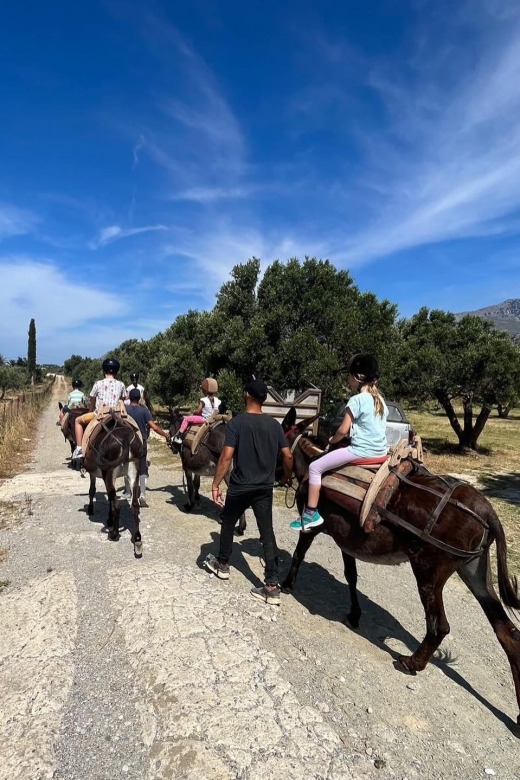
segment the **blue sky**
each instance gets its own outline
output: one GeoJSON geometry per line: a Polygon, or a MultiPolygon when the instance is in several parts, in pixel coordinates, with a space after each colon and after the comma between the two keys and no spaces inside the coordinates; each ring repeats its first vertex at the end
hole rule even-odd
{"type": "Polygon", "coordinates": [[[401,315],[410,315],[422,305],[461,311],[520,296],[520,4],[515,0],[373,0],[369,3],[298,0],[251,2],[192,0],[188,3],[93,0],[88,2],[20,0],[3,8],[0,42],[0,353],[10,357],[25,353],[29,318],[36,317],[40,361],[60,361],[72,353],[99,355],[127,338],[152,336],[189,308],[208,308],[231,267],[255,254],[264,262],[314,254],[350,270],[360,288],[397,302],[401,315]]]}

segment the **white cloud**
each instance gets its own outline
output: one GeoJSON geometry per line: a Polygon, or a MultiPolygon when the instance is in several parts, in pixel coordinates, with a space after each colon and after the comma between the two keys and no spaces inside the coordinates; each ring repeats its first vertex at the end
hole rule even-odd
{"type": "Polygon", "coordinates": [[[0,240],[18,235],[23,235],[31,232],[36,226],[39,220],[36,216],[29,211],[21,209],[13,205],[0,203],[0,240]]]}
{"type": "Polygon", "coordinates": [[[436,51],[422,40],[422,56],[414,63],[415,69],[406,79],[372,73],[371,84],[386,106],[390,123],[384,135],[368,134],[364,146],[369,163],[363,182],[372,194],[374,216],[366,227],[344,241],[342,236],[336,236],[337,245],[341,244],[342,262],[352,265],[421,245],[463,238],[518,232],[517,212],[520,208],[520,27],[509,24],[507,33],[491,25],[479,48],[477,64],[469,56],[466,62],[457,48],[436,51]]]}
{"type": "Polygon", "coordinates": [[[198,289],[211,297],[228,278],[229,273],[233,266],[245,262],[253,256],[260,258],[264,267],[276,259],[283,261],[294,256],[302,259],[307,256],[327,257],[327,247],[325,243],[313,240],[306,240],[305,236],[295,237],[274,232],[267,234],[254,227],[246,228],[223,219],[210,223],[206,222],[206,228],[204,232],[186,229],[172,231],[173,239],[163,250],[164,257],[172,256],[187,257],[195,263],[197,269],[187,268],[186,278],[182,278],[182,271],[176,267],[174,273],[174,289],[177,284],[189,284],[200,278],[198,289]]]}
{"type": "Polygon", "coordinates": [[[160,225],[147,226],[136,228],[122,228],[117,225],[107,227],[101,230],[96,238],[89,241],[88,246],[89,248],[94,250],[104,246],[113,241],[136,235],[143,233],[157,231],[162,231],[167,230],[166,226],[158,224],[160,225]]]}
{"type": "Polygon", "coordinates": [[[0,262],[0,273],[2,281],[0,288],[0,327],[1,339],[0,350],[4,355],[15,357],[26,353],[28,324],[33,317],[36,321],[38,354],[39,361],[56,360],[67,356],[67,352],[61,353],[61,347],[71,329],[86,326],[75,335],[74,352],[96,354],[90,338],[90,322],[102,318],[112,330],[127,309],[127,303],[124,297],[97,288],[93,283],[84,284],[71,281],[53,264],[34,261],[25,257],[1,257],[0,262]]]}
{"type": "Polygon", "coordinates": [[[141,28],[154,54],[160,58],[167,70],[175,74],[170,93],[166,89],[156,102],[159,113],[149,130],[140,135],[138,144],[134,149],[134,166],[138,161],[137,152],[143,147],[154,160],[174,175],[176,184],[181,190],[215,188],[226,190],[236,188],[247,169],[245,141],[238,121],[215,76],[202,57],[164,17],[146,11],[141,17],[141,28]]]}

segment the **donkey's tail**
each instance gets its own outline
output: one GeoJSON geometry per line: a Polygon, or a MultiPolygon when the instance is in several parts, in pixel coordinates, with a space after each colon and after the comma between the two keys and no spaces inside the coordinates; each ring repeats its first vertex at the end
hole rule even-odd
{"type": "Polygon", "coordinates": [[[506,539],[503,527],[495,512],[493,510],[493,516],[492,528],[496,544],[497,552],[498,587],[500,597],[504,605],[510,610],[520,611],[520,598],[518,592],[518,582],[516,576],[510,577],[508,569],[507,556],[507,546],[506,539]]]}

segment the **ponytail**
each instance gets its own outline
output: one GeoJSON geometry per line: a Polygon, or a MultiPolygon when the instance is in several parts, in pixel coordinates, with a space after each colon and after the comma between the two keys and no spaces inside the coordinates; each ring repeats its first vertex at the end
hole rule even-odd
{"type": "Polygon", "coordinates": [[[366,384],[367,392],[372,396],[374,403],[374,414],[379,417],[383,419],[384,413],[384,408],[383,397],[379,391],[375,382],[371,382],[366,384]]]}

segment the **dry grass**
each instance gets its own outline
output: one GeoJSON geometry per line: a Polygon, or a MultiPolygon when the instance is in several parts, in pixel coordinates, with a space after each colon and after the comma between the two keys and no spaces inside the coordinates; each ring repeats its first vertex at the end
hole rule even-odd
{"type": "Polygon", "coordinates": [[[414,429],[420,435],[427,450],[427,464],[435,473],[444,473],[450,471],[478,473],[483,470],[507,472],[520,470],[520,456],[518,452],[518,443],[520,435],[520,410],[513,410],[508,419],[502,420],[495,413],[489,419],[479,440],[480,452],[466,456],[457,451],[457,438],[444,414],[440,412],[407,412],[414,429]]]}
{"type": "Polygon", "coordinates": [[[36,424],[42,409],[48,402],[48,396],[42,396],[36,403],[26,406],[24,413],[10,423],[6,431],[2,433],[0,440],[0,479],[9,478],[22,471],[28,461],[32,447],[32,438],[36,424]]]}
{"type": "MultiPolygon", "coordinates": [[[[0,531],[6,530],[21,522],[21,513],[20,504],[12,501],[0,501],[0,531]]],[[[4,547],[0,545],[0,563],[6,562],[8,557],[8,552],[4,547]]]]}

